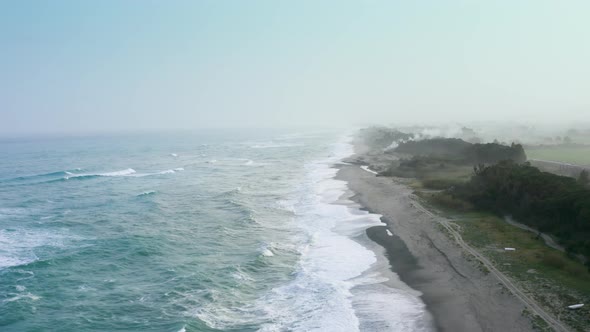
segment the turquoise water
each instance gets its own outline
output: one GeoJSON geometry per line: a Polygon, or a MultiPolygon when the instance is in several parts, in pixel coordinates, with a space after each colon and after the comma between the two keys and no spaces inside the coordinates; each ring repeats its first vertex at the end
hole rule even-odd
{"type": "MultiPolygon", "coordinates": [[[[351,213],[349,207],[331,204],[345,191],[345,183],[333,180],[336,171],[332,166],[352,151],[340,132],[284,133],[274,131],[212,131],[196,133],[141,134],[85,137],[12,139],[0,143],[0,331],[209,331],[358,330],[363,319],[355,305],[350,279],[361,276],[375,261],[375,254],[351,239],[361,235],[366,227],[379,223],[378,218],[365,212],[351,213]],[[333,232],[338,221],[355,222],[343,231],[333,232]],[[346,253],[346,258],[335,258],[335,253],[346,253]]],[[[424,307],[416,297],[396,294],[396,298],[408,300],[402,305],[418,315],[424,307]]]]}

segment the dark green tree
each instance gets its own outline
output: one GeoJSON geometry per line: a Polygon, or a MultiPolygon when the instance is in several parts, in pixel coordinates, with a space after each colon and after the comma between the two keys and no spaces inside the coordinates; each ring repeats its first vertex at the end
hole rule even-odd
{"type": "Polygon", "coordinates": [[[577,178],[578,183],[582,185],[583,186],[588,186],[589,182],[590,184],[589,172],[586,170],[582,170],[579,175],[578,180],[577,178]]]}

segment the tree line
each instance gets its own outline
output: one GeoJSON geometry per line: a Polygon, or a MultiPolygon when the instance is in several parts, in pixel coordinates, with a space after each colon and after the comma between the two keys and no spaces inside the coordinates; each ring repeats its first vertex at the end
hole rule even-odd
{"type": "Polygon", "coordinates": [[[473,144],[457,138],[435,138],[423,140],[402,142],[392,152],[408,154],[415,156],[426,156],[440,158],[444,158],[453,161],[458,161],[467,164],[489,164],[496,163],[502,160],[511,160],[520,163],[525,162],[527,159],[524,149],[520,144],[503,145],[498,143],[473,144]]]}
{"type": "Polygon", "coordinates": [[[580,254],[590,258],[590,191],[587,184],[587,174],[578,179],[556,175],[551,173],[543,172],[527,163],[519,163],[509,160],[505,160],[496,164],[487,166],[481,165],[474,167],[474,174],[469,182],[452,187],[449,191],[454,197],[467,201],[477,208],[490,211],[500,215],[511,215],[521,222],[541,231],[556,236],[569,253],[580,254]]]}

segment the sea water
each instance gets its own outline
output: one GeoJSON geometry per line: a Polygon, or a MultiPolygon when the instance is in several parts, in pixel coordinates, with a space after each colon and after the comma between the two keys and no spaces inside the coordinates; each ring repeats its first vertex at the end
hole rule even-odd
{"type": "Polygon", "coordinates": [[[346,198],[346,182],[335,179],[339,162],[353,153],[348,135],[338,131],[288,132],[230,130],[71,137],[37,137],[0,140],[0,330],[5,331],[290,331],[429,330],[430,322],[419,294],[398,281],[393,273],[377,268],[380,253],[367,248],[365,229],[382,224],[379,216],[362,211],[346,198]]]}

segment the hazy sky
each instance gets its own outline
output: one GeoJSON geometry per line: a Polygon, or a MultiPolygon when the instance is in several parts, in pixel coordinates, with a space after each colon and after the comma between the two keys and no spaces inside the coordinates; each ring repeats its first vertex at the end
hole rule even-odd
{"type": "Polygon", "coordinates": [[[545,121],[576,121],[590,119],[590,0],[428,1],[274,1],[104,1],[48,1],[0,0],[0,134],[170,128],[317,125],[321,126],[403,121],[438,121],[506,119],[545,121]]]}

